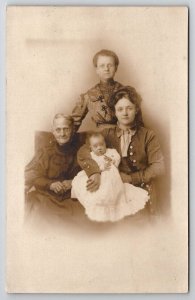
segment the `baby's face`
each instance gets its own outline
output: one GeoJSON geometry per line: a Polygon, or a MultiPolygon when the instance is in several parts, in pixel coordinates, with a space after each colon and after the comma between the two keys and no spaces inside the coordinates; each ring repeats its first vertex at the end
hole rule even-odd
{"type": "Polygon", "coordinates": [[[97,155],[97,156],[101,156],[101,155],[105,154],[106,150],[106,145],[103,137],[101,136],[92,136],[90,139],[90,147],[93,153],[97,155]]]}

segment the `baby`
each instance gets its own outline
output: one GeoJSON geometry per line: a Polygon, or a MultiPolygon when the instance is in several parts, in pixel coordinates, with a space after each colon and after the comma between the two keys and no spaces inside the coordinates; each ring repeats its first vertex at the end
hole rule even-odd
{"type": "Polygon", "coordinates": [[[120,155],[115,149],[107,148],[103,135],[99,132],[93,132],[88,134],[86,142],[89,144],[91,150],[90,154],[93,160],[95,160],[101,171],[101,181],[99,189],[95,192],[91,192],[86,189],[86,185],[88,178],[84,170],[79,172],[72,182],[72,197],[78,199],[80,203],[84,206],[86,214],[91,220],[102,222],[110,221],[113,222],[123,219],[125,216],[134,214],[145,207],[145,205],[149,198],[148,193],[144,190],[127,183],[122,182],[118,168],[120,161],[120,155]]]}

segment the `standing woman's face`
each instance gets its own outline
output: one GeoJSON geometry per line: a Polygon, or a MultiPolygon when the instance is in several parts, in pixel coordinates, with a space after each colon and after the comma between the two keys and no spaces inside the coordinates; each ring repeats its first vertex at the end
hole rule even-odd
{"type": "Polygon", "coordinates": [[[115,115],[118,120],[119,124],[127,126],[133,124],[136,114],[136,108],[135,104],[134,104],[128,99],[124,97],[123,97],[116,103],[115,108],[115,115]]]}

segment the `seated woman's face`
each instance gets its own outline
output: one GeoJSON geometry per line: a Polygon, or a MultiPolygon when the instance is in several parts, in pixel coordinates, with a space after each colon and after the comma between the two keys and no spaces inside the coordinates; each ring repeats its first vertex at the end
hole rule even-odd
{"type": "Polygon", "coordinates": [[[131,125],[134,121],[136,113],[136,108],[135,104],[134,104],[128,99],[124,97],[123,97],[116,103],[115,108],[115,113],[116,117],[118,120],[119,124],[124,125],[131,125]]]}

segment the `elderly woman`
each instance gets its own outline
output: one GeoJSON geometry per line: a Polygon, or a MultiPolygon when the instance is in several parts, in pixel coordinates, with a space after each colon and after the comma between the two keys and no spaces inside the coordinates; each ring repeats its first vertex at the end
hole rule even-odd
{"type": "Polygon", "coordinates": [[[62,114],[57,114],[53,120],[52,133],[43,133],[44,147],[40,147],[31,161],[25,168],[26,203],[27,213],[28,213],[34,210],[37,212],[44,212],[44,217],[48,213],[59,214],[60,212],[59,207],[63,212],[63,208],[67,208],[66,200],[70,198],[71,192],[71,186],[72,180],[80,170],[80,168],[76,160],[77,151],[84,142],[84,135],[81,133],[74,133],[74,127],[73,118],[62,114]]]}
{"type": "MultiPolygon", "coordinates": [[[[164,164],[163,157],[158,140],[154,132],[148,128],[142,127],[142,122],[140,104],[140,97],[134,88],[127,86],[128,87],[123,87],[113,94],[109,102],[109,106],[113,111],[117,120],[117,125],[111,128],[107,128],[102,131],[106,141],[107,147],[114,148],[118,151],[121,156],[121,162],[119,166],[120,173],[123,181],[148,190],[150,197],[147,207],[150,213],[155,213],[156,211],[155,179],[164,172],[164,164]]],[[[78,161],[81,167],[85,171],[89,178],[87,184],[88,190],[92,192],[98,189],[100,184],[100,174],[101,172],[96,162],[91,159],[90,151],[87,145],[83,145],[78,152],[78,161]]]]}

